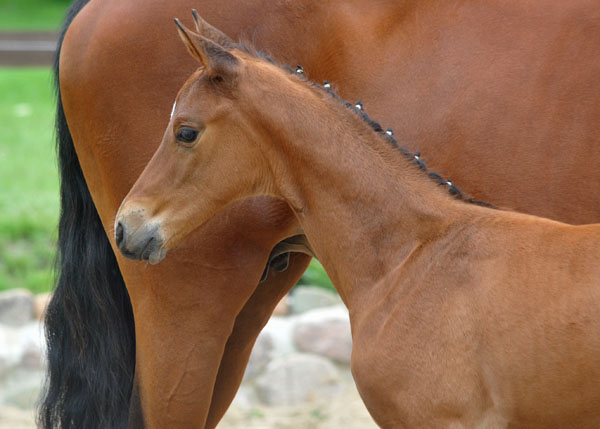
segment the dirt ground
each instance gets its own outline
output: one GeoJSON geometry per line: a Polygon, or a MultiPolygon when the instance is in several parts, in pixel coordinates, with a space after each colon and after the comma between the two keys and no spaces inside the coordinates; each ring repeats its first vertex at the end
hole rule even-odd
{"type": "Polygon", "coordinates": [[[5,406],[0,406],[0,429],[30,429],[35,428],[33,410],[26,410],[5,406]]]}
{"type": "MultiPolygon", "coordinates": [[[[328,402],[316,402],[306,406],[280,408],[258,407],[247,409],[243,409],[233,406],[227,413],[218,427],[220,429],[364,429],[377,428],[355,390],[348,387],[342,394],[330,398],[328,402]]],[[[3,406],[0,410],[0,429],[34,429],[35,427],[33,411],[3,406]]]]}
{"type": "Polygon", "coordinates": [[[353,385],[352,386],[345,389],[341,394],[333,396],[326,402],[317,402],[304,406],[283,408],[259,407],[247,410],[231,407],[218,427],[222,429],[300,429],[364,429],[377,428],[361,400],[353,385]]]}

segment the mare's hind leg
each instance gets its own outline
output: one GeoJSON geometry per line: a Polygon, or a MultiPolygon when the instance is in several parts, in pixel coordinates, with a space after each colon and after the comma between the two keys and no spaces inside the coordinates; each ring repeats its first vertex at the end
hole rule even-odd
{"type": "Polygon", "coordinates": [[[221,362],[214,389],[208,418],[206,426],[210,428],[215,427],[226,412],[241,382],[251,350],[259,333],[267,322],[273,311],[275,306],[297,281],[305,270],[310,260],[307,255],[292,252],[287,270],[282,272],[274,272],[270,270],[267,279],[258,286],[237,317],[235,323],[234,329],[228,340],[221,362]]]}
{"type": "MultiPolygon", "coordinates": [[[[214,383],[213,390],[205,426],[209,428],[216,427],[231,403],[241,382],[252,348],[258,335],[271,315],[275,306],[296,282],[304,271],[310,259],[307,255],[294,253],[290,257],[290,263],[288,269],[284,272],[270,273],[266,281],[258,286],[235,320],[233,331],[227,341],[220,363],[217,377],[214,383]]],[[[138,383],[139,374],[137,374],[134,383],[130,406],[128,428],[133,429],[141,429],[145,427],[138,383]]]]}
{"type": "Polygon", "coordinates": [[[131,298],[136,326],[137,365],[136,369],[144,417],[147,427],[177,427],[204,426],[210,408],[217,421],[226,409],[239,385],[251,346],[279,298],[287,291],[305,268],[307,260],[300,258],[290,271],[273,275],[257,289],[264,265],[273,246],[294,228],[293,219],[288,217],[287,206],[272,199],[263,199],[235,205],[196,232],[192,238],[167,256],[161,264],[155,266],[119,259],[131,298]],[[241,323],[230,337],[238,316],[254,292],[255,296],[240,317],[241,323]],[[224,352],[226,357],[225,365],[221,363],[224,352]],[[213,390],[216,402],[212,403],[213,390]],[[220,365],[222,370],[217,380],[220,365]]]}

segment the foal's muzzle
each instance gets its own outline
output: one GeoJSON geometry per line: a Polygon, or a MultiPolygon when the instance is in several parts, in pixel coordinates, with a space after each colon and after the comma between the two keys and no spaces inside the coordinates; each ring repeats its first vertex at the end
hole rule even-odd
{"type": "Polygon", "coordinates": [[[152,264],[156,264],[163,260],[166,254],[166,250],[163,246],[163,240],[160,233],[160,224],[156,222],[145,222],[144,217],[135,213],[133,214],[126,214],[117,217],[115,224],[115,241],[120,251],[125,257],[135,260],[145,260],[152,264]]]}

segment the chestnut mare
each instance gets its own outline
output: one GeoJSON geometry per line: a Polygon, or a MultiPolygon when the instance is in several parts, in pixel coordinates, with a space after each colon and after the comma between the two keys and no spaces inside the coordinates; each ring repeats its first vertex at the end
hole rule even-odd
{"type": "Polygon", "coordinates": [[[321,261],[349,310],[353,336],[352,371],[363,400],[377,423],[383,427],[600,427],[600,274],[600,225],[573,226],[534,216],[491,209],[458,200],[429,177],[376,123],[371,123],[361,109],[340,102],[332,93],[308,82],[240,46],[227,49],[217,44],[210,32],[194,33],[178,23],[181,38],[200,67],[182,87],[161,145],[121,205],[116,217],[116,243],[127,256],[157,263],[185,237],[231,203],[252,196],[267,195],[285,200],[296,216],[314,254],[321,261]]]}
{"type": "Polygon", "coordinates": [[[431,167],[453,179],[476,197],[500,205],[573,223],[587,223],[598,219],[600,180],[596,172],[600,154],[593,149],[600,136],[599,114],[600,32],[597,25],[598,7],[594,1],[527,3],[516,1],[437,3],[423,1],[387,2],[290,0],[278,2],[175,0],[163,2],[112,0],[77,0],[67,18],[55,70],[60,87],[57,123],[61,177],[61,223],[59,229],[60,279],[46,319],[49,367],[48,387],[40,410],[40,424],[45,427],[126,427],[129,413],[131,427],[142,426],[140,408],[147,427],[215,426],[227,408],[239,384],[254,340],[280,297],[290,289],[308,262],[307,255],[292,254],[288,271],[274,272],[257,288],[270,251],[280,240],[298,233],[297,223],[286,204],[267,198],[258,198],[232,207],[195,232],[158,266],[146,266],[113,254],[112,226],[117,208],[156,149],[167,123],[177,90],[198,65],[185,53],[172,29],[172,17],[189,13],[192,7],[236,40],[244,36],[285,63],[302,65],[310,79],[332,81],[343,97],[362,100],[368,110],[404,137],[407,148],[421,151],[431,167]]]}

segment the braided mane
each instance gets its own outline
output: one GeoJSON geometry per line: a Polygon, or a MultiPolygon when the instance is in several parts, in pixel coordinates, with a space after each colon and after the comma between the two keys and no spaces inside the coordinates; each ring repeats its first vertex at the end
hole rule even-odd
{"type": "Polygon", "coordinates": [[[457,199],[468,203],[490,208],[497,208],[492,204],[487,202],[474,199],[467,195],[449,179],[445,179],[439,174],[428,169],[419,152],[412,153],[407,149],[399,145],[397,141],[394,137],[391,129],[383,129],[379,123],[368,116],[359,100],[353,104],[341,98],[332,88],[332,84],[326,81],[322,85],[312,81],[308,80],[304,74],[304,68],[299,64],[295,70],[290,66],[280,64],[268,55],[261,51],[253,48],[247,44],[240,43],[231,46],[227,46],[227,49],[238,49],[251,55],[256,58],[264,60],[286,71],[311,85],[313,87],[325,92],[356,114],[376,132],[384,137],[393,147],[401,152],[411,163],[415,165],[439,185],[445,187],[450,194],[457,199]]]}

